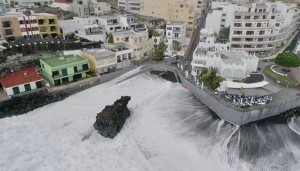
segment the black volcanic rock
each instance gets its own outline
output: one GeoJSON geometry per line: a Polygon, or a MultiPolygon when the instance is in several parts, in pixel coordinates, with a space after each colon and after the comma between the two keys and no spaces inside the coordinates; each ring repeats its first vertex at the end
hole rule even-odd
{"type": "Polygon", "coordinates": [[[94,128],[103,136],[107,138],[113,138],[119,133],[123,126],[126,120],[130,115],[130,111],[127,107],[127,105],[131,98],[130,96],[122,96],[121,98],[115,101],[113,105],[106,106],[101,112],[97,114],[96,118],[96,122],[94,124],[94,128]]]}

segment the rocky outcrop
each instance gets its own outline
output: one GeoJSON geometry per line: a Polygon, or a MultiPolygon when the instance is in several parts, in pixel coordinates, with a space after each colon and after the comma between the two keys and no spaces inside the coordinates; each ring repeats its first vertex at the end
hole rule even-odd
{"type": "Polygon", "coordinates": [[[96,121],[94,124],[94,128],[103,136],[107,138],[113,138],[119,133],[123,126],[126,120],[130,115],[130,111],[127,107],[127,105],[131,98],[130,96],[122,96],[121,98],[115,101],[113,105],[107,106],[99,113],[98,113],[96,117],[96,121]]]}

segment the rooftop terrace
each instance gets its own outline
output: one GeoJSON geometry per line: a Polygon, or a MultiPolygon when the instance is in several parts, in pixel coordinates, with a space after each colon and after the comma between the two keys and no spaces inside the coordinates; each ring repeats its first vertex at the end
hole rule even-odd
{"type": "Polygon", "coordinates": [[[56,57],[52,57],[45,59],[41,59],[41,61],[45,62],[47,64],[52,67],[56,67],[70,64],[80,62],[85,62],[88,60],[80,56],[76,55],[65,55],[67,56],[56,57]]]}

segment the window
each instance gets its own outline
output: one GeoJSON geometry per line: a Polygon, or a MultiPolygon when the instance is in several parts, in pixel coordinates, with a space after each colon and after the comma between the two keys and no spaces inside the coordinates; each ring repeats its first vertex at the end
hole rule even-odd
{"type": "Polygon", "coordinates": [[[222,16],[226,16],[226,14],[222,14],[222,16]]]}
{"type": "Polygon", "coordinates": [[[280,26],[280,23],[276,23],[275,26],[278,27],[280,26]]]}
{"type": "Polygon", "coordinates": [[[249,20],[250,18],[250,16],[246,16],[243,18],[249,20]]]}
{"type": "Polygon", "coordinates": [[[259,19],[259,16],[254,16],[254,19],[259,19]]]}
{"type": "Polygon", "coordinates": [[[82,68],[84,71],[89,69],[88,64],[84,64],[83,63],[82,68]]]}
{"type": "Polygon", "coordinates": [[[132,54],[130,53],[128,53],[128,58],[131,59],[132,58],[132,54]]]}
{"type": "Polygon", "coordinates": [[[246,22],[245,27],[251,27],[252,25],[252,23],[247,23],[246,22]]]}
{"type": "Polygon", "coordinates": [[[59,75],[59,71],[53,71],[52,74],[53,77],[57,75],[59,75]]]}
{"type": "Polygon", "coordinates": [[[110,30],[113,30],[113,27],[110,27],[110,30]]]}
{"type": "Polygon", "coordinates": [[[79,74],[75,74],[73,77],[73,80],[76,81],[82,78],[82,74],[80,72],[79,74]]]}
{"type": "Polygon", "coordinates": [[[183,8],[183,5],[181,3],[180,7],[183,8]]]}
{"type": "Polygon", "coordinates": [[[74,66],[74,73],[77,73],[78,71],[77,66],[74,66]]]}
{"type": "Polygon", "coordinates": [[[223,25],[221,25],[221,27],[226,27],[223,25]]]}
{"type": "Polygon", "coordinates": [[[225,19],[220,20],[223,22],[225,22],[225,19]]]}
{"type": "Polygon", "coordinates": [[[31,88],[30,84],[26,84],[24,85],[25,91],[30,91],[31,89],[31,88]]]}
{"type": "Polygon", "coordinates": [[[42,82],[41,81],[37,81],[36,83],[36,87],[39,88],[43,87],[42,86],[42,82]]]}
{"type": "Polygon", "coordinates": [[[261,42],[263,41],[263,38],[258,38],[258,41],[261,42]]]}
{"type": "Polygon", "coordinates": [[[237,35],[241,35],[242,33],[242,31],[234,31],[234,34],[237,35]]]}
{"type": "Polygon", "coordinates": [[[42,64],[42,68],[44,68],[44,64],[42,64]]]}
{"type": "Polygon", "coordinates": [[[271,16],[271,19],[275,19],[275,16],[271,16]]]}
{"type": "Polygon", "coordinates": [[[67,69],[62,69],[62,74],[63,76],[67,76],[68,74],[67,69]]]}
{"type": "Polygon", "coordinates": [[[235,19],[241,19],[241,16],[235,16],[235,19]]]}
{"type": "Polygon", "coordinates": [[[261,27],[262,26],[261,23],[257,23],[257,27],[261,27]]]}
{"type": "Polygon", "coordinates": [[[241,27],[242,25],[242,23],[234,23],[234,27],[241,27]]]}
{"type": "Polygon", "coordinates": [[[264,35],[265,33],[265,31],[261,31],[260,30],[259,35],[264,35]]]}
{"type": "Polygon", "coordinates": [[[62,83],[68,83],[69,82],[69,78],[67,77],[63,78],[62,79],[62,83]]]}
{"type": "Polygon", "coordinates": [[[253,35],[254,33],[254,31],[248,31],[247,30],[246,35],[253,35]]]}
{"type": "Polygon", "coordinates": [[[20,92],[19,87],[17,86],[12,88],[14,94],[19,94],[20,92]]]}

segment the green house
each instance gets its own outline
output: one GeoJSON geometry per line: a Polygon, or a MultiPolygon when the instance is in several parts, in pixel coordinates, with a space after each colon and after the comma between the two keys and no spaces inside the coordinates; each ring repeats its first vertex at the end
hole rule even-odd
{"type": "Polygon", "coordinates": [[[52,57],[45,59],[40,59],[41,71],[41,75],[52,85],[57,85],[64,84],[78,80],[82,78],[86,77],[86,73],[90,71],[90,67],[89,63],[87,59],[77,55],[69,55],[67,56],[56,57],[52,57]]]}

